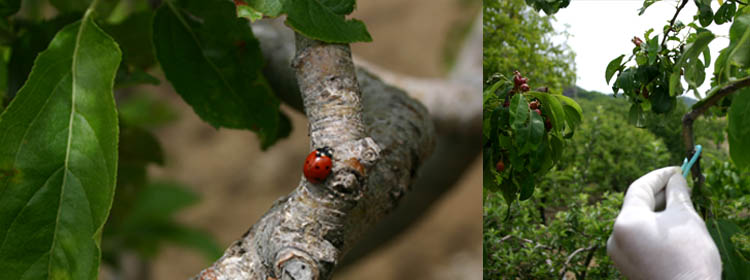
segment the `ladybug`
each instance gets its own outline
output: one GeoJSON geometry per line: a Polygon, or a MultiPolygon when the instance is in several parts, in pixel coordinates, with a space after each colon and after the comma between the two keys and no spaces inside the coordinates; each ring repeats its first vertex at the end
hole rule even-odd
{"type": "Polygon", "coordinates": [[[305,163],[303,167],[303,171],[304,175],[308,181],[314,184],[318,184],[323,182],[328,177],[331,172],[332,164],[332,156],[333,150],[327,146],[322,148],[318,148],[310,153],[307,157],[305,163]]]}

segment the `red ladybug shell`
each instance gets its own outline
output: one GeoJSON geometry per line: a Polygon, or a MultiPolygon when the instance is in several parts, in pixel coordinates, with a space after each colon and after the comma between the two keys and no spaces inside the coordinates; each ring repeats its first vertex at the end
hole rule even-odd
{"type": "Polygon", "coordinates": [[[311,152],[306,158],[305,163],[303,167],[303,171],[304,175],[308,181],[314,184],[318,184],[323,182],[328,177],[331,172],[332,164],[332,149],[327,147],[319,148],[311,152]]]}

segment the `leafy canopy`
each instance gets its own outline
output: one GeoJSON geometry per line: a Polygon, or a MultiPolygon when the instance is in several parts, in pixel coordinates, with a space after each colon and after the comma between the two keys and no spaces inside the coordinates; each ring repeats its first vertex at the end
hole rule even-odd
{"type": "Polygon", "coordinates": [[[560,89],[574,84],[574,55],[572,51],[561,45],[554,44],[551,38],[557,34],[550,23],[553,17],[541,15],[527,6],[523,0],[492,0],[483,2],[483,63],[484,81],[488,80],[495,73],[509,74],[517,69],[537,84],[560,89]]]}

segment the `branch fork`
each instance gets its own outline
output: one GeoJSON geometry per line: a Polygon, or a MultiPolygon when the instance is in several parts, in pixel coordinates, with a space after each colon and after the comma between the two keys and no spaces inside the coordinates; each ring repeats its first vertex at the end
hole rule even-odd
{"type": "Polygon", "coordinates": [[[416,177],[416,169],[431,153],[435,144],[435,129],[425,107],[393,87],[379,87],[364,81],[361,89],[348,45],[325,43],[297,35],[296,39],[297,53],[292,61],[309,125],[311,148],[330,147],[333,151],[333,169],[327,180],[320,184],[313,184],[303,178],[295,191],[275,203],[268,212],[225,252],[224,256],[193,279],[213,279],[307,280],[330,279],[334,269],[346,253],[364,233],[396,206],[403,193],[408,190],[416,177]],[[362,90],[371,93],[363,96],[362,90]]]}

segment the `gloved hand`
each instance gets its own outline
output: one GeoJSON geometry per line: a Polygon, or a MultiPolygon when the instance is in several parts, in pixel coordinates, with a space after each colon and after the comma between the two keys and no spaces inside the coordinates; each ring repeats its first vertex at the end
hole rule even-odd
{"type": "Polygon", "coordinates": [[[681,175],[679,167],[667,167],[650,172],[632,183],[626,193],[621,211],[615,221],[613,231],[607,243],[607,252],[619,270],[630,279],[721,279],[722,264],[718,250],[707,230],[705,223],[696,212],[692,205],[686,181],[681,175]],[[663,211],[655,212],[659,204],[664,205],[666,199],[666,205],[663,211]]]}

